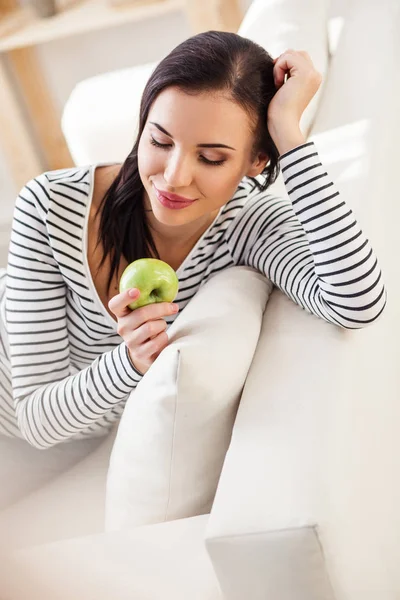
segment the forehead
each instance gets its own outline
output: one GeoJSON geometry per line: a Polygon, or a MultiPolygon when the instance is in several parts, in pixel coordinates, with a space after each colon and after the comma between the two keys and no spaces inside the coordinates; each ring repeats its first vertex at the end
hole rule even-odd
{"type": "Polygon", "coordinates": [[[175,138],[195,140],[199,143],[218,142],[237,147],[252,139],[251,123],[248,114],[236,103],[220,92],[204,92],[193,95],[188,94],[177,88],[171,87],[162,91],[153,103],[149,112],[148,121],[154,121],[161,125],[175,138]]]}

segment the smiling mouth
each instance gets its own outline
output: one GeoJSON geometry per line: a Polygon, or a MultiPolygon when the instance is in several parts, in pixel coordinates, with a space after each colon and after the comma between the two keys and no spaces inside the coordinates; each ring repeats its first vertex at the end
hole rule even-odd
{"type": "Polygon", "coordinates": [[[153,186],[157,194],[162,196],[171,202],[178,203],[186,203],[186,204],[194,202],[197,199],[193,199],[184,197],[174,194],[166,192],[162,190],[159,190],[153,183],[153,186]]]}

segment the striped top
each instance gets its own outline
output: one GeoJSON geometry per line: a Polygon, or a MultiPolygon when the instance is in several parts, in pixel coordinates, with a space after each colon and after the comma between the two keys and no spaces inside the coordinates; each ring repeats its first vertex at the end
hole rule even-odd
{"type": "MultiPolygon", "coordinates": [[[[44,449],[67,440],[105,434],[120,417],[127,399],[142,377],[132,365],[125,342],[117,333],[117,325],[102,304],[94,286],[87,261],[87,228],[96,164],[46,172],[30,181],[21,191],[16,201],[6,273],[0,273],[0,431],[6,435],[23,437],[36,448],[44,449]]],[[[386,305],[386,292],[377,259],[370,244],[321,163],[314,142],[307,142],[280,156],[280,166],[289,198],[276,197],[267,191],[260,192],[252,179],[244,177],[231,200],[224,205],[177,271],[180,286],[176,302],[182,310],[200,287],[216,272],[234,265],[248,265],[260,271],[291,299],[307,311],[337,326],[352,329],[362,328],[377,320],[386,305]]],[[[169,326],[178,315],[172,315],[166,319],[169,326]]]]}

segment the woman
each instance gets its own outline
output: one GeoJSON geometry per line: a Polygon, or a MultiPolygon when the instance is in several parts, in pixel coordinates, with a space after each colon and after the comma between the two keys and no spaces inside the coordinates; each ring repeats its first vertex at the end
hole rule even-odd
{"type": "Polygon", "coordinates": [[[44,173],[26,184],[16,202],[7,269],[7,286],[1,302],[2,330],[0,428],[4,435],[21,436],[40,450],[67,440],[104,435],[123,412],[124,402],[168,342],[166,330],[204,282],[217,271],[235,265],[247,265],[259,270],[305,310],[339,327],[358,329],[376,321],[386,305],[386,293],[374,251],[322,165],[315,144],[305,140],[298,125],[302,114],[322,83],[307,53],[290,49],[274,60],[258,45],[233,33],[208,32],[190,38],[173,50],[156,68],[143,92],[138,139],[123,164],[92,165],[44,173]],[[131,311],[127,305],[140,294],[137,289],[118,294],[118,280],[127,264],[140,257],[159,257],[176,269],[181,285],[175,304],[161,303],[131,311]],[[281,167],[290,200],[268,194],[268,186],[275,181],[281,167]]]}

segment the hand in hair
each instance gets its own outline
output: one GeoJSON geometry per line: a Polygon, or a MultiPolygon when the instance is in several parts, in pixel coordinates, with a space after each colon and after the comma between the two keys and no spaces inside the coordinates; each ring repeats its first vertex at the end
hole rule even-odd
{"type": "Polygon", "coordinates": [[[279,127],[279,124],[286,123],[286,128],[288,123],[294,127],[299,127],[299,122],[304,111],[319,88],[322,81],[322,75],[316,70],[308,53],[304,51],[296,51],[292,49],[288,49],[278,57],[274,59],[274,79],[277,90],[270,103],[268,109],[268,127],[275,128],[279,127]]]}

